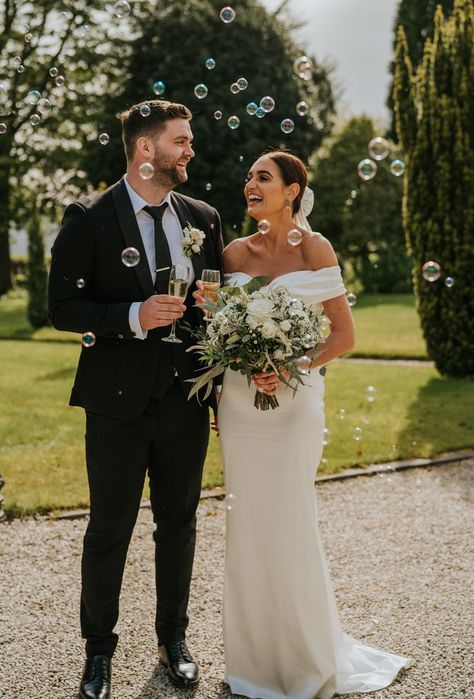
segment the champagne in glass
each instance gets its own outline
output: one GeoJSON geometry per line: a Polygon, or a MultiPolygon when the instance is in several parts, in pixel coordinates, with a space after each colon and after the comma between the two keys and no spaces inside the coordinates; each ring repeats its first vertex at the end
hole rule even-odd
{"type": "MultiPolygon", "coordinates": [[[[173,265],[171,268],[168,289],[168,295],[175,296],[180,298],[184,301],[186,297],[189,285],[189,268],[183,265],[173,265]]],[[[173,319],[171,331],[167,337],[163,337],[162,341],[173,343],[182,343],[182,340],[176,337],[176,319],[173,319]]]]}
{"type": "MultiPolygon", "coordinates": [[[[220,286],[220,274],[219,270],[205,269],[201,272],[202,292],[206,299],[215,304],[217,303],[217,292],[220,286]]],[[[205,320],[209,320],[210,316],[209,311],[204,311],[205,320]]]]}

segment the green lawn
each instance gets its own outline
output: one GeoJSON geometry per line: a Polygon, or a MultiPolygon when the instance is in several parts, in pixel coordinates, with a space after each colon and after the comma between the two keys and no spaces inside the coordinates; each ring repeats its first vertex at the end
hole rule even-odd
{"type": "Polygon", "coordinates": [[[351,356],[365,357],[427,359],[425,343],[422,334],[418,315],[415,308],[415,297],[410,294],[386,294],[382,295],[370,294],[361,294],[352,310],[354,317],[356,329],[356,344],[351,356]]]}
{"type": "MultiPolygon", "coordinates": [[[[474,446],[474,384],[470,381],[441,378],[431,366],[395,366],[374,363],[360,364],[340,360],[328,368],[326,385],[327,421],[330,437],[319,472],[333,472],[350,466],[412,456],[431,456],[446,450],[474,446]],[[376,400],[370,404],[366,398],[367,385],[376,386],[376,400]],[[352,439],[355,426],[363,428],[363,440],[352,439]],[[339,409],[345,409],[345,419],[339,419],[339,409]]],[[[7,481],[2,493],[10,513],[27,513],[87,505],[87,491],[83,458],[83,412],[79,409],[66,407],[79,351],[79,344],[9,341],[0,341],[1,388],[0,393],[0,471],[7,481]]],[[[213,435],[206,464],[204,487],[222,484],[218,441],[213,435]]]]}
{"type": "MultiPolygon", "coordinates": [[[[415,358],[426,359],[426,351],[415,307],[414,295],[407,294],[367,295],[361,294],[353,310],[356,327],[356,346],[350,356],[400,358],[415,358]]],[[[24,292],[16,292],[0,299],[0,336],[21,339],[77,341],[77,335],[65,332],[59,332],[50,327],[35,330],[29,325],[26,315],[26,296],[24,292]]]]}

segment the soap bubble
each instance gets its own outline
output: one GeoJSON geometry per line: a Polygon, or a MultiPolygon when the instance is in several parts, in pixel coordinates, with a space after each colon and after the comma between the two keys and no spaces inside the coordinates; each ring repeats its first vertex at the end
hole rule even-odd
{"type": "Polygon", "coordinates": [[[238,94],[240,91],[240,89],[237,83],[235,82],[233,83],[232,83],[230,87],[230,91],[234,94],[238,94]]]}
{"type": "Polygon", "coordinates": [[[84,38],[85,38],[90,28],[88,24],[84,24],[80,26],[78,32],[79,37],[84,38]]]}
{"type": "Polygon", "coordinates": [[[339,418],[337,419],[344,420],[346,416],[346,412],[344,408],[339,409],[337,416],[339,418]]]}
{"type": "Polygon", "coordinates": [[[206,85],[202,83],[195,85],[194,92],[195,96],[199,99],[203,99],[207,97],[208,93],[208,89],[206,85]]]}
{"type": "Polygon", "coordinates": [[[57,68],[55,67],[51,67],[49,70],[49,74],[51,77],[55,77],[58,76],[59,72],[57,68]]]}
{"type": "Polygon", "coordinates": [[[353,439],[356,441],[361,441],[363,437],[363,429],[357,426],[353,428],[353,439]]]}
{"type": "Polygon", "coordinates": [[[309,107],[307,103],[303,101],[300,101],[296,106],[296,111],[299,116],[305,116],[308,112],[309,107]]]}
{"type": "Polygon", "coordinates": [[[438,280],[441,274],[441,267],[439,263],[435,261],[430,260],[423,264],[422,269],[422,275],[425,280],[429,282],[434,282],[438,280]]]}
{"type": "Polygon", "coordinates": [[[255,113],[258,118],[262,118],[266,116],[266,112],[260,107],[258,107],[256,113],[255,113]]]}
{"type": "Polygon", "coordinates": [[[247,113],[251,116],[255,115],[258,109],[258,105],[254,102],[249,102],[246,107],[246,109],[247,113]]]}
{"type": "Polygon", "coordinates": [[[153,83],[152,88],[153,91],[157,96],[161,96],[165,91],[165,83],[162,81],[158,80],[153,83]]]}
{"type": "Polygon", "coordinates": [[[0,83],[0,98],[4,99],[5,98],[8,96],[8,90],[6,85],[4,84],[6,83],[0,83]]]}
{"type": "Polygon", "coordinates": [[[41,121],[41,117],[39,114],[35,113],[33,113],[30,117],[30,123],[34,126],[38,126],[41,121]]]}
{"type": "Polygon", "coordinates": [[[227,123],[228,123],[229,128],[233,130],[237,129],[240,125],[240,120],[238,116],[234,115],[233,115],[231,116],[230,116],[227,123]]]}
{"type": "Polygon", "coordinates": [[[260,108],[266,113],[270,113],[275,107],[275,100],[270,96],[264,96],[260,101],[260,108]]]}
{"type": "Polygon", "coordinates": [[[364,159],[358,163],[357,170],[358,174],[363,180],[367,181],[372,179],[376,175],[377,171],[377,167],[376,163],[369,159],[364,159]]]}
{"type": "Polygon", "coordinates": [[[140,252],[136,248],[132,247],[128,247],[123,250],[121,254],[121,258],[122,262],[126,267],[130,268],[134,267],[138,265],[140,261],[140,252]]]}
{"type": "Polygon", "coordinates": [[[269,233],[271,229],[271,225],[269,221],[265,219],[261,219],[258,223],[257,227],[258,227],[259,232],[264,235],[269,233]]]}
{"type": "Polygon", "coordinates": [[[293,67],[294,67],[294,71],[298,77],[304,80],[310,80],[312,76],[312,69],[313,69],[311,60],[307,56],[303,55],[298,57],[294,62],[293,67]]]}
{"type": "Polygon", "coordinates": [[[25,42],[27,43],[31,43],[33,39],[33,35],[31,33],[27,33],[24,37],[25,42]]]}
{"type": "Polygon", "coordinates": [[[451,288],[454,284],[454,278],[451,276],[446,276],[444,282],[446,287],[451,288]]]}
{"type": "Polygon", "coordinates": [[[246,78],[242,77],[236,81],[236,83],[241,91],[245,90],[248,86],[248,82],[246,78]]]}
{"type": "Polygon", "coordinates": [[[241,155],[239,157],[239,162],[243,162],[244,161],[244,157],[245,156],[241,155]]]}
{"type": "Polygon", "coordinates": [[[77,288],[81,289],[85,287],[85,280],[81,278],[79,278],[78,280],[77,278],[76,284],[77,288]]]}
{"type": "Polygon", "coordinates": [[[140,106],[140,112],[141,116],[146,117],[147,117],[151,114],[151,110],[150,105],[145,103],[140,106]]]}
{"type": "Polygon", "coordinates": [[[304,375],[309,375],[311,366],[312,360],[309,356],[305,355],[296,359],[294,363],[299,372],[304,375]]]}
{"type": "Polygon", "coordinates": [[[228,510],[232,510],[235,508],[236,504],[236,497],[234,494],[230,493],[226,495],[226,509],[228,510]]]}
{"type": "Polygon", "coordinates": [[[291,133],[294,129],[294,123],[291,119],[287,118],[281,122],[281,129],[283,133],[287,134],[291,133]]]}
{"type": "Polygon", "coordinates": [[[1,122],[0,125],[0,134],[2,135],[6,133],[7,131],[7,125],[3,122],[1,122]]]}
{"type": "Polygon", "coordinates": [[[216,62],[214,58],[210,57],[206,59],[205,63],[205,67],[209,70],[213,70],[216,66],[216,62]]]}
{"type": "Polygon", "coordinates": [[[22,60],[21,57],[17,56],[16,56],[12,59],[12,63],[14,67],[18,67],[22,64],[22,60]]]}
{"type": "Polygon", "coordinates": [[[65,81],[65,77],[63,75],[59,75],[55,78],[55,82],[56,86],[60,87],[64,85],[65,81]]]}
{"type": "Polygon", "coordinates": [[[82,336],[82,344],[85,348],[89,348],[94,346],[96,342],[96,336],[91,331],[84,333],[82,336]]]}
{"type": "Polygon", "coordinates": [[[100,144],[105,146],[106,145],[109,143],[110,139],[109,135],[107,133],[103,132],[104,133],[100,133],[98,139],[100,144]]]}
{"type": "Polygon", "coordinates": [[[154,166],[149,162],[145,162],[140,165],[138,169],[139,175],[143,180],[148,180],[152,178],[154,174],[154,166]]]}
{"type": "Polygon", "coordinates": [[[206,191],[211,191],[212,187],[212,184],[210,183],[206,183],[205,187],[206,191]]]}
{"type": "Polygon", "coordinates": [[[301,244],[303,237],[303,236],[302,232],[295,228],[295,229],[290,230],[287,235],[287,237],[288,243],[295,247],[301,244]]]}
{"type": "Polygon", "coordinates": [[[350,292],[348,293],[347,294],[347,300],[350,307],[351,307],[355,305],[357,301],[357,297],[355,293],[350,292]]]}
{"type": "Polygon", "coordinates": [[[376,398],[376,389],[373,385],[369,385],[366,389],[366,395],[367,399],[369,402],[373,402],[376,398]]]}
{"type": "Polygon", "coordinates": [[[25,68],[25,66],[21,64],[21,65],[18,66],[16,70],[17,70],[17,72],[21,74],[22,73],[24,72],[25,68]]]}
{"type": "Polygon", "coordinates": [[[325,427],[323,430],[323,446],[325,446],[329,443],[330,439],[330,431],[329,429],[325,427]]]}
{"type": "Polygon", "coordinates": [[[27,103],[33,105],[37,105],[41,98],[41,94],[42,93],[37,90],[32,90],[27,94],[26,101],[27,103]]]}
{"type": "Polygon", "coordinates": [[[115,4],[113,9],[114,13],[117,18],[122,19],[130,15],[131,11],[130,4],[125,0],[118,0],[115,4]]]}
{"type": "Polygon", "coordinates": [[[46,98],[41,98],[43,99],[40,99],[37,105],[37,109],[40,114],[43,115],[47,114],[51,107],[52,106],[50,100],[46,98]]]}
{"type": "Polygon", "coordinates": [[[403,175],[405,171],[405,164],[403,160],[400,159],[396,159],[391,162],[390,167],[390,172],[395,176],[399,177],[403,175]]]}
{"type": "Polygon", "coordinates": [[[218,110],[217,109],[214,113],[214,117],[216,120],[220,120],[221,119],[223,115],[222,111],[218,110]]]}
{"type": "Polygon", "coordinates": [[[227,24],[231,23],[235,18],[236,14],[233,8],[228,6],[223,8],[220,12],[220,17],[223,22],[227,24]]]}
{"type": "Polygon", "coordinates": [[[387,140],[379,136],[374,138],[369,142],[368,147],[368,151],[370,156],[376,160],[380,161],[384,159],[389,155],[390,151],[390,146],[387,140]]]}

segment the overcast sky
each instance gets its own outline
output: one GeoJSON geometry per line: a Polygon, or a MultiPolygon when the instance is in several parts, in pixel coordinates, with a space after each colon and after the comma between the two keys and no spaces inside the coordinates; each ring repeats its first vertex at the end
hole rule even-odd
{"type": "MultiPolygon", "coordinates": [[[[315,55],[319,61],[326,59],[336,66],[335,72],[336,84],[343,91],[340,107],[344,101],[352,114],[366,113],[379,119],[387,119],[385,104],[388,82],[388,65],[392,57],[393,23],[399,0],[290,0],[288,8],[298,20],[305,22],[305,26],[298,35],[302,41],[302,46],[315,55]]],[[[281,4],[281,0],[261,0],[268,9],[275,9],[281,4]]],[[[238,1],[234,6],[238,11],[238,1]]]]}

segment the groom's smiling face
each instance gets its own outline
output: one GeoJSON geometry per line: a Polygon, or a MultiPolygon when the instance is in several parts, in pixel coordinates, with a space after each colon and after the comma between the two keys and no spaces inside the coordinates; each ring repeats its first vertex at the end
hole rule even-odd
{"type": "Polygon", "coordinates": [[[188,164],[195,154],[192,146],[193,134],[188,120],[177,118],[166,121],[164,127],[157,136],[151,139],[154,149],[154,155],[152,162],[155,169],[154,179],[161,184],[167,184],[173,187],[178,184],[186,182],[188,178],[187,169],[188,164]]]}

